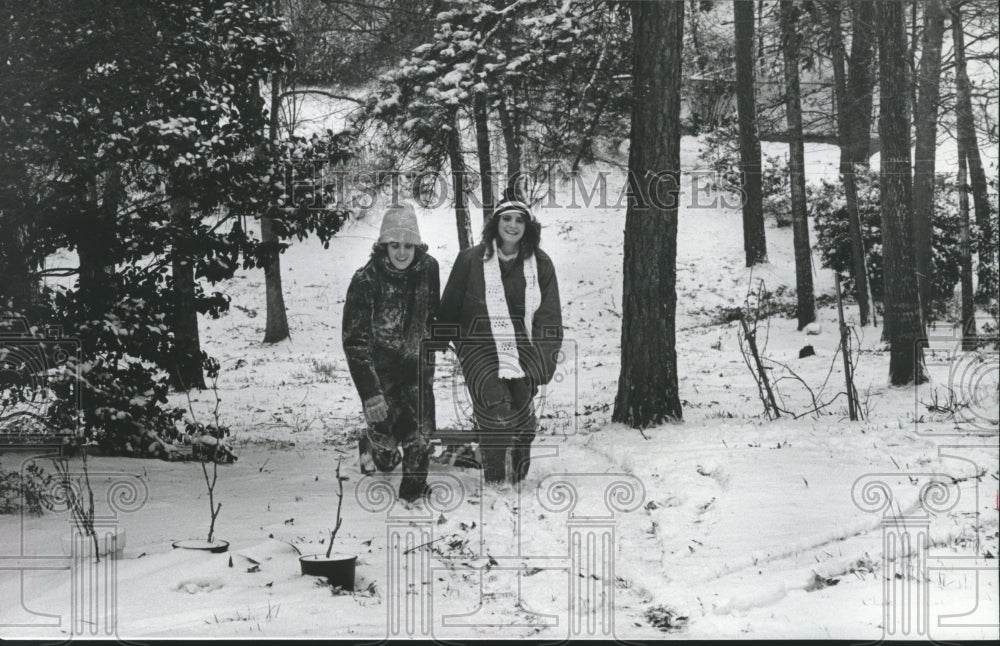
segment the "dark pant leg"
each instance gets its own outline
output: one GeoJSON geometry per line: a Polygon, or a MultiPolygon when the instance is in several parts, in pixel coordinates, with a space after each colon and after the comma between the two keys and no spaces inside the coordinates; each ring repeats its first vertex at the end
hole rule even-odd
{"type": "Polygon", "coordinates": [[[513,407],[517,414],[515,421],[515,431],[512,438],[511,449],[512,482],[517,483],[525,478],[530,468],[530,448],[536,433],[537,422],[534,411],[533,400],[534,396],[537,392],[537,388],[528,379],[518,379],[511,382],[511,391],[513,407]]]}
{"type": "Polygon", "coordinates": [[[506,476],[505,459],[510,440],[511,395],[507,383],[494,374],[479,374],[474,384],[469,384],[469,388],[478,430],[479,447],[482,459],[484,476],[485,480],[492,483],[503,482],[506,476]]]}
{"type": "MultiPolygon", "coordinates": [[[[480,379],[473,394],[473,403],[480,434],[480,447],[483,459],[484,478],[489,482],[503,482],[506,478],[506,455],[515,444],[515,438],[522,438],[517,453],[512,456],[523,472],[528,472],[524,462],[527,455],[524,445],[529,446],[534,436],[534,416],[531,383],[524,379],[503,380],[493,374],[480,379]]],[[[520,479],[515,475],[513,481],[520,479]]]]}
{"type": "Polygon", "coordinates": [[[413,500],[423,495],[425,491],[429,461],[429,437],[433,431],[434,415],[432,392],[428,403],[428,384],[421,385],[414,383],[402,387],[400,395],[400,413],[393,431],[403,451],[403,473],[399,491],[400,499],[413,500]]]}

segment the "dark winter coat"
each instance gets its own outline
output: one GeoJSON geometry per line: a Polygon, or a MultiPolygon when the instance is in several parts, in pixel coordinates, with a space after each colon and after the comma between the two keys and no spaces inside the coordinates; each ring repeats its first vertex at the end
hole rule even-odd
{"type": "MultiPolygon", "coordinates": [[[[454,342],[466,381],[481,370],[497,371],[499,363],[491,330],[485,296],[483,258],[485,247],[480,244],[463,251],[458,255],[444,290],[438,315],[438,330],[447,330],[435,336],[454,342]]],[[[531,322],[531,342],[527,337],[525,323],[525,279],[521,257],[508,262],[500,261],[501,276],[521,360],[521,368],[534,385],[548,384],[554,375],[563,337],[560,299],[554,266],[548,255],[538,248],[535,253],[540,295],[540,305],[531,322]]]]}
{"type": "Polygon", "coordinates": [[[434,353],[422,349],[438,310],[440,296],[440,282],[438,262],[426,252],[416,258],[407,269],[401,271],[393,267],[387,255],[377,253],[352,277],[344,306],[342,331],[343,345],[349,369],[362,402],[380,394],[389,395],[389,381],[395,386],[421,383],[429,389],[433,379],[434,353]]]}

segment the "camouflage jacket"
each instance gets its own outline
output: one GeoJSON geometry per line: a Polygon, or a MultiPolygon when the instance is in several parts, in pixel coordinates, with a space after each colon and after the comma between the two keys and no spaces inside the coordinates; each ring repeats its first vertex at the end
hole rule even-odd
{"type": "Polygon", "coordinates": [[[433,352],[423,352],[424,362],[420,362],[422,342],[429,337],[430,327],[436,316],[440,298],[440,280],[438,263],[431,255],[423,253],[405,270],[396,270],[386,256],[373,255],[367,264],[355,273],[349,286],[343,312],[342,339],[349,370],[362,401],[383,393],[383,381],[417,383],[422,375],[427,381],[433,378],[433,352]]]}

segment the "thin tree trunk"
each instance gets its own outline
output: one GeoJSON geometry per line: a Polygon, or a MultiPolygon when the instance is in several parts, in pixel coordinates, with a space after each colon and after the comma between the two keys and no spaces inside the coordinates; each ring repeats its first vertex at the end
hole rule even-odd
{"type": "Polygon", "coordinates": [[[754,34],[754,0],[734,0],[736,83],[740,144],[740,161],[744,199],[742,207],[744,243],[746,266],[767,262],[767,256],[761,181],[761,150],[758,131],[755,95],[755,75],[753,56],[754,34]]]}
{"type": "MultiPolygon", "coordinates": [[[[24,164],[0,161],[0,175],[12,190],[0,190],[0,211],[5,231],[0,237],[0,277],[0,308],[6,306],[17,312],[28,312],[34,299],[33,295],[37,292],[37,278],[33,275],[37,265],[36,261],[37,255],[32,253],[32,230],[30,226],[34,215],[31,207],[13,187],[28,184],[29,171],[24,164]]],[[[0,321],[0,330],[12,322],[0,321]]]]}
{"type": "Polygon", "coordinates": [[[944,29],[944,10],[939,0],[924,0],[924,26],[917,83],[919,88],[915,118],[915,149],[913,193],[915,255],[922,321],[926,324],[932,311],[931,268],[932,228],[934,208],[937,118],[942,41],[944,29]]]}
{"type": "Polygon", "coordinates": [[[34,302],[38,291],[37,287],[38,281],[33,275],[35,267],[28,248],[31,244],[28,225],[16,221],[7,233],[0,249],[0,275],[4,276],[0,284],[0,306],[8,306],[17,312],[27,312],[34,302]]]}
{"type": "Polygon", "coordinates": [[[675,344],[677,207],[674,201],[680,170],[680,100],[684,2],[630,2],[634,46],[633,63],[633,93],[629,171],[632,193],[627,210],[625,226],[621,356],[621,369],[612,420],[640,428],[683,418],[678,389],[677,358],[675,344]],[[659,174],[663,181],[650,180],[653,174],[659,174]]]}
{"type": "MultiPolygon", "coordinates": [[[[178,390],[186,391],[192,388],[204,389],[205,385],[202,362],[196,304],[194,266],[183,245],[176,242],[171,252],[171,260],[174,301],[174,313],[173,330],[174,334],[173,365],[170,374],[171,386],[178,390]]],[[[170,203],[173,224],[179,232],[187,230],[191,227],[191,200],[184,196],[172,196],[170,203]]]]}
{"type": "Polygon", "coordinates": [[[462,251],[473,245],[473,238],[470,215],[466,203],[466,195],[465,178],[466,170],[461,149],[461,143],[457,113],[455,113],[450,120],[450,129],[447,136],[447,146],[453,182],[456,218],[459,244],[462,251]]]}
{"type": "Polygon", "coordinates": [[[764,26],[764,0],[758,0],[757,5],[757,25],[760,27],[757,32],[758,40],[756,52],[755,61],[759,68],[762,76],[765,72],[764,48],[765,44],[763,24],[764,26]]]}
{"type": "Polygon", "coordinates": [[[896,0],[879,0],[878,10],[880,98],[879,127],[881,145],[880,182],[880,201],[885,287],[884,292],[886,337],[890,346],[890,381],[893,386],[925,381],[922,365],[923,328],[920,314],[912,231],[912,190],[910,150],[909,80],[904,13],[904,5],[896,0]]]}
{"type": "MultiPolygon", "coordinates": [[[[261,241],[268,253],[268,258],[265,264],[266,320],[264,343],[276,343],[290,337],[282,286],[279,242],[272,218],[268,217],[268,212],[261,215],[261,241]]],[[[276,73],[272,73],[270,109],[268,133],[270,143],[276,142],[279,114],[280,89],[276,73]]]]}
{"type": "Polygon", "coordinates": [[[992,229],[987,182],[980,154],[976,134],[971,99],[971,90],[966,67],[964,32],[961,11],[961,3],[956,1],[952,5],[952,27],[955,52],[956,85],[957,93],[957,116],[959,137],[963,142],[971,185],[975,214],[975,221],[980,230],[980,239],[978,247],[979,259],[978,271],[980,296],[992,297],[983,291],[991,284],[989,269],[993,263],[996,242],[995,233],[992,229]]]}
{"type": "Polygon", "coordinates": [[[800,37],[797,26],[799,7],[791,0],[780,0],[781,17],[782,47],[784,59],[784,73],[786,88],[786,117],[788,128],[790,155],[789,163],[791,190],[793,237],[796,272],[798,330],[802,329],[815,320],[815,302],[812,275],[811,250],[809,239],[804,168],[804,150],[799,77],[799,65],[800,37]]]}
{"type": "Polygon", "coordinates": [[[859,308],[859,318],[862,326],[867,326],[869,321],[868,281],[866,263],[866,254],[859,212],[856,180],[854,168],[851,158],[850,126],[848,122],[848,110],[845,99],[848,87],[841,21],[842,8],[839,0],[832,0],[830,20],[832,51],[832,59],[835,81],[835,103],[838,138],[840,153],[839,171],[845,190],[849,231],[851,240],[852,256],[851,272],[855,288],[855,295],[859,308]]]}
{"type": "Polygon", "coordinates": [[[502,135],[504,140],[507,163],[506,171],[507,177],[507,184],[504,194],[504,198],[509,199],[515,198],[519,199],[524,196],[517,195],[515,185],[521,177],[522,167],[521,148],[517,125],[507,106],[507,96],[502,96],[498,104],[498,115],[500,119],[502,135]]]}
{"type": "Polygon", "coordinates": [[[959,193],[959,210],[962,224],[961,233],[961,322],[963,334],[963,348],[968,350],[975,349],[977,338],[977,328],[975,320],[975,295],[973,283],[973,270],[970,229],[969,204],[966,164],[964,145],[959,138],[958,149],[959,165],[957,178],[959,193]]]}
{"type": "Polygon", "coordinates": [[[494,205],[493,182],[493,176],[488,122],[489,116],[488,98],[485,92],[477,92],[474,99],[474,117],[476,130],[477,152],[480,172],[480,176],[483,218],[484,224],[492,214],[494,205]]]}
{"type": "Polygon", "coordinates": [[[866,168],[870,165],[872,112],[873,106],[875,47],[875,12],[873,0],[852,0],[851,5],[852,37],[847,84],[847,104],[845,108],[849,138],[850,161],[854,164],[863,164],[866,168]]]}
{"type": "Polygon", "coordinates": [[[100,191],[96,182],[90,184],[88,204],[91,214],[89,223],[81,227],[77,247],[80,264],[80,293],[83,300],[90,307],[93,314],[99,316],[107,312],[114,296],[111,282],[114,274],[114,268],[109,248],[115,238],[115,225],[117,212],[122,200],[122,169],[116,165],[103,172],[103,186],[100,191]]]}
{"type": "Polygon", "coordinates": [[[910,30],[909,55],[908,62],[911,82],[910,83],[910,114],[915,116],[917,111],[917,64],[918,22],[917,13],[920,0],[909,0],[911,13],[910,18],[910,30]]]}
{"type": "Polygon", "coordinates": [[[704,56],[702,50],[700,36],[700,23],[699,0],[689,0],[690,4],[689,12],[691,28],[691,39],[692,51],[694,58],[695,68],[699,73],[704,71],[704,56]]]}

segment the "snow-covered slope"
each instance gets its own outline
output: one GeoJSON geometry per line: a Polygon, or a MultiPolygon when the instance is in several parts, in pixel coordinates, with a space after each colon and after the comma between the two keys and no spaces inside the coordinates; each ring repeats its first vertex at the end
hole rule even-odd
{"type": "MultiPolygon", "coordinates": [[[[721,208],[691,208],[688,186],[678,231],[678,359],[685,420],[640,432],[611,422],[619,363],[624,208],[568,207],[570,186],[558,188],[559,208],[540,208],[544,245],[558,272],[566,331],[567,360],[539,408],[543,429],[535,445],[532,472],[519,491],[482,487],[477,472],[434,463],[432,480],[447,483],[455,497],[432,506],[382,511],[364,493],[375,482],[397,483],[398,474],[365,480],[358,472],[354,439],[363,419],[341,350],[340,322],[347,283],[377,237],[379,213],[351,223],[324,249],[314,241],[293,244],[281,261],[292,340],[268,347],[261,344],[265,314],[263,272],[243,272],[227,288],[233,305],[226,317],[201,320],[204,349],[220,360],[221,421],[232,426],[239,462],[220,467],[218,537],[231,541],[230,554],[213,555],[171,550],[171,541],[206,534],[209,502],[198,465],[99,457],[89,462],[99,500],[116,474],[135,474],[148,492],[146,504],[117,518],[127,531],[126,550],[107,579],[75,589],[66,562],[57,556],[70,527],[65,514],[0,518],[0,542],[16,567],[47,564],[64,568],[20,572],[0,567],[0,637],[66,638],[72,603],[97,599],[113,585],[120,637],[386,637],[397,627],[388,620],[404,607],[423,608],[437,638],[602,636],[613,618],[614,637],[659,637],[662,617],[685,617],[670,634],[685,638],[800,637],[873,640],[885,637],[998,638],[996,365],[950,354],[955,338],[942,327],[929,361],[933,381],[916,388],[889,388],[879,328],[858,328],[861,337],[856,379],[866,420],[849,423],[843,396],[817,413],[766,421],[754,382],[738,350],[736,322],[720,323],[721,308],[737,307],[760,278],[771,292],[795,289],[791,230],[767,227],[769,264],[750,271],[743,266],[740,212],[721,208]],[[347,477],[339,550],[360,554],[355,595],[339,595],[298,572],[297,554],[323,551],[336,507],[334,467],[341,456],[347,477]],[[410,557],[430,559],[430,570],[394,569],[389,541],[395,532],[414,535],[410,557]],[[971,406],[953,413],[928,410],[927,402],[946,403],[948,387],[971,406]],[[929,548],[897,546],[895,536],[917,536],[926,524],[929,548]],[[925,606],[927,623],[897,624],[893,618],[925,606]],[[884,591],[920,591],[927,604],[884,591]],[[878,491],[892,492],[891,505],[880,509],[878,491]]],[[[795,321],[777,316],[767,320],[766,356],[787,365],[826,403],[843,389],[835,308],[823,305],[813,334],[796,331],[795,321]],[[817,354],[800,360],[798,351],[808,343],[817,354]]],[[[458,250],[453,216],[446,206],[419,212],[421,231],[446,279],[458,250]]],[[[438,425],[466,426],[461,377],[446,359],[437,374],[438,425]]],[[[783,368],[774,370],[784,409],[806,414],[813,396],[783,368]]],[[[834,171],[835,150],[817,145],[806,148],[811,175],[834,171]]],[[[814,278],[818,294],[833,294],[833,273],[821,268],[817,253],[814,278]]],[[[215,399],[210,391],[191,394],[193,410],[207,418],[215,399]]],[[[683,140],[683,167],[696,166],[697,141],[683,140]]],[[[608,194],[617,198],[622,178],[616,171],[608,194]]]]}

